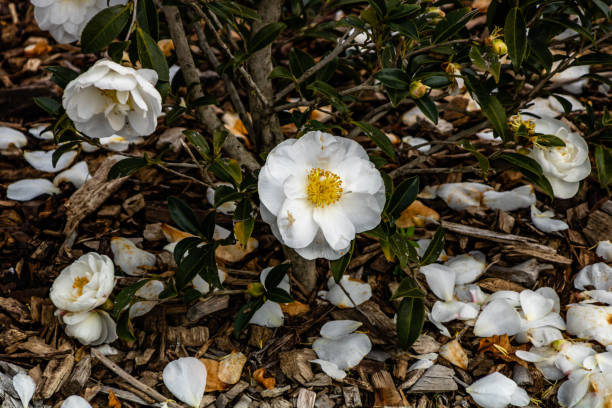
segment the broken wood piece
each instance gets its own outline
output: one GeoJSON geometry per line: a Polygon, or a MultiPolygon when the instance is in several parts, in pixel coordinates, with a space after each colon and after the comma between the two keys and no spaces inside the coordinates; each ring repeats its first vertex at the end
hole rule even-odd
{"type": "Polygon", "coordinates": [[[355,408],[362,407],[362,404],[359,392],[359,389],[355,386],[346,386],[341,388],[342,390],[345,401],[346,408],[355,408]]]}
{"type": "Polygon", "coordinates": [[[454,370],[450,368],[437,364],[424,371],[426,372],[423,375],[407,392],[411,394],[418,393],[433,393],[455,391],[459,388],[453,378],[454,374],[454,370]]]}
{"type": "Polygon", "coordinates": [[[92,360],[91,356],[84,356],[76,365],[72,371],[68,379],[64,384],[61,389],[63,395],[67,396],[74,395],[79,395],[86,384],[91,374],[92,360]]]}
{"type": "Polygon", "coordinates": [[[300,388],[297,399],[296,404],[296,408],[314,408],[315,404],[316,397],[316,393],[312,391],[308,390],[304,388],[300,388]]]}
{"type": "Polygon", "coordinates": [[[371,375],[371,381],[374,389],[375,399],[374,407],[402,407],[406,405],[406,401],[403,400],[395,385],[390,373],[386,370],[382,370],[371,375]]]}
{"type": "Polygon", "coordinates": [[[314,377],[311,367],[310,361],[316,359],[317,357],[315,353],[312,349],[296,349],[280,353],[280,366],[283,373],[288,377],[303,385],[311,381],[314,377]]]}
{"type": "Polygon", "coordinates": [[[541,264],[534,258],[511,267],[507,267],[496,265],[492,265],[487,269],[486,274],[495,277],[501,278],[530,287],[535,284],[541,271],[554,270],[553,266],[549,264],[541,264]]]}
{"type": "Polygon", "coordinates": [[[212,296],[190,307],[187,311],[186,316],[190,324],[191,323],[195,323],[205,316],[227,308],[229,305],[229,295],[224,295],[222,296],[212,296]]]}

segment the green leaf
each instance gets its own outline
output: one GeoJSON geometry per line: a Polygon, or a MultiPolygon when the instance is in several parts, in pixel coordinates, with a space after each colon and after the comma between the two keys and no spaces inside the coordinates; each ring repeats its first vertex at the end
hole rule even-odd
{"type": "Polygon", "coordinates": [[[425,252],[421,258],[420,266],[424,266],[436,262],[445,246],[445,229],[440,226],[437,230],[429,244],[425,252]]]}
{"type": "Polygon", "coordinates": [[[51,66],[44,69],[52,73],[53,73],[51,80],[55,83],[62,88],[65,88],[67,84],[76,78],[79,74],[79,73],[71,69],[61,66],[51,66]]]}
{"type": "Polygon", "coordinates": [[[206,95],[192,101],[189,103],[190,107],[195,107],[211,105],[218,105],[219,103],[217,99],[214,96],[210,95],[206,95]]]}
{"type": "Polygon", "coordinates": [[[286,24],[279,22],[274,22],[276,23],[271,23],[264,26],[260,29],[252,36],[248,42],[247,48],[249,53],[252,54],[262,49],[266,46],[274,41],[286,27],[286,24]]]}
{"type": "Polygon", "coordinates": [[[496,96],[491,94],[479,81],[477,78],[469,75],[464,76],[465,83],[470,92],[475,98],[481,107],[482,112],[490,121],[496,135],[500,136],[503,140],[507,140],[508,136],[507,123],[507,116],[505,110],[496,96]]]}
{"type": "Polygon", "coordinates": [[[462,148],[468,151],[473,154],[476,158],[483,173],[483,174],[487,175],[486,174],[490,168],[490,164],[489,159],[477,150],[469,141],[465,140],[461,145],[462,148]]]}
{"type": "Polygon", "coordinates": [[[111,43],[108,47],[108,53],[111,58],[114,62],[120,63],[123,57],[123,54],[126,48],[130,45],[130,41],[116,41],[111,43]]]}
{"type": "Polygon", "coordinates": [[[594,156],[597,169],[598,177],[601,186],[607,189],[612,185],[612,155],[609,149],[602,145],[596,145],[595,152],[594,156]]]}
{"type": "Polygon", "coordinates": [[[291,266],[291,263],[283,263],[272,268],[268,273],[265,280],[264,285],[267,291],[269,291],[276,287],[280,284],[287,273],[291,266]]]}
{"type": "Polygon", "coordinates": [[[219,155],[220,152],[225,141],[229,135],[228,131],[224,129],[225,130],[215,130],[213,133],[213,152],[215,156],[219,155]]]}
{"type": "Polygon", "coordinates": [[[294,301],[294,300],[290,294],[286,291],[280,288],[276,287],[267,291],[266,295],[269,300],[279,303],[290,303],[294,301]]]}
{"type": "Polygon", "coordinates": [[[412,277],[405,277],[400,283],[398,287],[389,300],[392,301],[396,299],[408,297],[409,298],[424,298],[426,295],[419,287],[416,282],[412,277]]]}
{"type": "Polygon", "coordinates": [[[137,10],[137,17],[138,25],[152,37],[156,42],[159,38],[159,20],[157,10],[155,4],[153,0],[139,0],[137,10]]]}
{"type": "Polygon", "coordinates": [[[340,258],[336,260],[330,261],[330,268],[335,282],[338,283],[340,282],[345,272],[349,265],[354,251],[355,245],[356,240],[352,240],[350,250],[340,258]]]}
{"type": "Polygon", "coordinates": [[[595,40],[591,34],[584,28],[578,24],[575,23],[568,20],[564,20],[548,18],[542,18],[540,22],[546,22],[550,23],[554,25],[558,25],[572,30],[589,40],[591,43],[595,44],[595,40]]]}
{"type": "Polygon", "coordinates": [[[170,126],[174,123],[181,118],[181,116],[188,110],[184,107],[179,105],[174,105],[176,106],[173,106],[168,110],[165,121],[166,126],[170,126]]]}
{"type": "Polygon", "coordinates": [[[413,203],[417,196],[419,189],[419,180],[418,176],[414,176],[405,180],[398,185],[393,192],[389,201],[387,209],[387,212],[392,219],[397,219],[405,209],[413,203]]]}
{"type": "Polygon", "coordinates": [[[195,235],[200,235],[199,226],[199,222],[191,208],[182,200],[174,196],[170,196],[168,199],[168,207],[170,215],[175,224],[182,230],[195,235]]]}
{"type": "Polygon", "coordinates": [[[413,100],[423,114],[435,124],[437,125],[438,121],[438,111],[436,106],[433,100],[428,96],[430,95],[426,95],[418,99],[413,99],[413,100]]]}
{"type": "Polygon", "coordinates": [[[233,228],[234,234],[239,243],[245,248],[251,235],[254,229],[255,221],[253,217],[235,222],[233,228]]]}
{"type": "Polygon", "coordinates": [[[106,8],[101,11],[92,18],[87,24],[83,30],[81,37],[82,50],[87,53],[94,52],[98,52],[111,43],[124,29],[130,22],[132,6],[129,4],[125,6],[118,5],[106,8]]]}
{"type": "Polygon", "coordinates": [[[190,249],[199,245],[203,242],[201,238],[197,237],[187,237],[180,240],[176,245],[173,252],[173,256],[176,264],[179,265],[181,262],[186,252],[190,249]]]}
{"type": "Polygon", "coordinates": [[[407,349],[414,343],[421,333],[425,318],[425,313],[424,302],[422,298],[412,297],[407,297],[402,300],[398,309],[397,318],[397,329],[399,345],[402,349],[407,349]]]}
{"type": "Polygon", "coordinates": [[[125,287],[120,291],[116,297],[113,306],[112,315],[116,320],[124,309],[131,304],[134,298],[136,291],[146,284],[150,280],[145,279],[125,287]]]}
{"type": "Polygon", "coordinates": [[[132,174],[138,170],[147,166],[148,162],[146,158],[135,157],[131,157],[119,161],[113,165],[109,171],[108,176],[108,180],[116,179],[117,178],[127,176],[132,174]]]}
{"type": "Polygon", "coordinates": [[[352,121],[351,123],[360,128],[388,157],[395,161],[396,159],[395,149],[392,144],[388,137],[379,129],[375,126],[366,122],[352,121]]]}
{"type": "Polygon", "coordinates": [[[242,197],[242,193],[238,192],[232,187],[225,185],[221,185],[215,189],[214,196],[214,202],[213,207],[217,208],[221,205],[229,201],[236,201],[242,197]]]}
{"type": "Polygon", "coordinates": [[[565,142],[560,138],[554,135],[548,135],[542,134],[537,136],[537,144],[548,147],[562,147],[566,146],[565,142]]]}
{"type": "Polygon", "coordinates": [[[159,81],[165,82],[169,82],[169,70],[166,58],[154,39],[145,31],[142,28],[138,27],[136,31],[136,35],[138,54],[139,59],[143,67],[152,69],[157,72],[159,81]]]}
{"type": "Polygon", "coordinates": [[[289,54],[289,64],[290,70],[292,74],[295,78],[299,78],[305,71],[314,65],[314,59],[307,52],[303,51],[298,48],[292,47],[289,54]]]}
{"type": "Polygon", "coordinates": [[[233,333],[236,338],[248,324],[250,320],[257,310],[263,305],[264,301],[263,297],[259,297],[246,303],[239,311],[235,318],[233,326],[234,330],[233,333]]]}
{"type": "Polygon", "coordinates": [[[511,164],[520,170],[523,175],[530,181],[538,186],[548,194],[552,198],[554,198],[553,190],[548,179],[544,176],[540,165],[534,160],[524,155],[517,153],[504,153],[499,156],[499,158],[511,164]]]}
{"type": "Polygon", "coordinates": [[[293,77],[291,73],[286,67],[280,65],[275,67],[272,71],[269,76],[270,79],[284,79],[293,80],[293,77]]]}
{"type": "Polygon", "coordinates": [[[335,87],[332,86],[325,82],[319,80],[315,80],[315,81],[308,85],[306,89],[312,90],[315,94],[319,94],[328,99],[333,106],[341,113],[347,112],[347,107],[342,98],[338,92],[335,87]]]}
{"type": "Polygon", "coordinates": [[[116,331],[117,336],[121,339],[125,341],[132,341],[136,340],[134,335],[133,330],[129,316],[129,312],[126,312],[122,314],[117,322],[116,331]]]}
{"type": "Polygon", "coordinates": [[[585,65],[599,65],[612,66],[612,54],[606,53],[593,53],[587,54],[582,56],[578,58],[571,64],[572,66],[585,65]]]}
{"type": "Polygon", "coordinates": [[[186,130],[182,132],[187,138],[189,142],[193,145],[204,160],[209,161],[211,157],[210,147],[204,136],[198,132],[194,130],[186,130]]]}
{"type": "Polygon", "coordinates": [[[468,8],[465,8],[452,11],[446,15],[445,19],[436,25],[431,43],[438,43],[449,39],[463,28],[464,28],[466,23],[480,11],[478,9],[467,12],[468,8]]]}
{"type": "Polygon", "coordinates": [[[401,69],[395,68],[384,68],[375,74],[374,73],[374,78],[378,79],[382,84],[389,88],[394,89],[406,91],[410,88],[411,79],[409,75],[401,69]]]}
{"type": "Polygon", "coordinates": [[[526,56],[527,50],[527,33],[525,20],[519,7],[513,7],[508,13],[505,20],[504,31],[504,39],[508,49],[508,54],[516,71],[518,70],[526,56]]]}
{"type": "Polygon", "coordinates": [[[62,109],[62,105],[54,99],[49,97],[34,97],[33,99],[36,105],[51,115],[55,116],[59,116],[62,109]]]}
{"type": "Polygon", "coordinates": [[[210,265],[210,257],[212,252],[213,262],[214,262],[214,245],[205,245],[203,246],[197,246],[191,247],[187,253],[187,255],[182,258],[175,276],[177,289],[181,290],[189,283],[193,280],[194,277],[202,272],[206,267],[210,265]]]}
{"type": "Polygon", "coordinates": [[[219,179],[223,181],[229,182],[236,185],[242,181],[242,174],[239,163],[233,159],[223,158],[218,160],[217,160],[212,164],[210,168],[214,175],[219,179]]]}
{"type": "Polygon", "coordinates": [[[572,110],[572,104],[566,99],[559,95],[552,94],[554,95],[551,96],[554,96],[559,102],[562,106],[566,115],[570,113],[572,110]]]}
{"type": "Polygon", "coordinates": [[[53,152],[52,157],[52,164],[54,168],[61,157],[61,156],[69,151],[75,150],[79,148],[81,144],[79,141],[74,141],[76,142],[71,142],[65,143],[61,145],[53,152]]]}

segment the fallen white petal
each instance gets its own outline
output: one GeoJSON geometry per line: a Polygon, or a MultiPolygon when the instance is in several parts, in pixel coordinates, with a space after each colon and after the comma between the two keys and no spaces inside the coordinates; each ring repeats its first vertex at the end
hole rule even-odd
{"type": "Polygon", "coordinates": [[[341,279],[340,284],[336,284],[335,280],[331,276],[328,280],[327,286],[329,290],[319,292],[319,295],[334,305],[343,308],[351,308],[361,304],[370,299],[372,295],[371,287],[369,284],[356,279],[353,279],[345,275],[341,279]],[[347,292],[349,296],[344,293],[347,292]]]}
{"type": "Polygon", "coordinates": [[[60,408],[91,408],[91,406],[87,400],[77,395],[72,395],[67,398],[62,404],[60,408]]]}
{"type": "Polygon", "coordinates": [[[184,357],[173,361],[167,364],[163,371],[162,375],[164,384],[176,398],[194,408],[198,408],[203,397],[205,389],[207,376],[206,366],[198,359],[191,357],[184,357]]]}
{"type": "Polygon", "coordinates": [[[529,185],[525,185],[509,191],[502,192],[492,191],[485,191],[483,195],[483,204],[489,208],[495,210],[512,211],[523,208],[527,208],[536,203],[536,197],[534,191],[533,186],[529,185]]]}
{"type": "Polygon", "coordinates": [[[0,127],[0,149],[6,149],[12,145],[18,148],[24,147],[27,143],[27,139],[25,135],[21,132],[15,129],[8,127],[0,127]]]}
{"type": "Polygon", "coordinates": [[[572,335],[585,339],[594,340],[605,346],[612,344],[612,306],[601,306],[582,304],[570,305],[566,315],[567,323],[567,332],[572,335]]]}
{"type": "Polygon", "coordinates": [[[440,299],[444,301],[449,301],[453,300],[454,289],[456,276],[456,272],[447,266],[434,263],[421,267],[420,272],[424,274],[428,285],[431,291],[440,299]]]}
{"type": "Polygon", "coordinates": [[[68,167],[76,157],[78,153],[73,150],[64,153],[58,160],[55,166],[53,166],[52,157],[55,150],[48,151],[28,151],[24,152],[24,158],[31,166],[40,171],[53,173],[58,172],[68,167]]]}
{"type": "Polygon", "coordinates": [[[574,281],[574,285],[576,289],[584,290],[588,286],[592,286],[598,290],[604,290],[608,291],[612,290],[612,267],[602,262],[589,265],[580,270],[574,281]]]}
{"type": "Polygon", "coordinates": [[[77,189],[81,187],[87,180],[91,178],[91,174],[89,172],[87,163],[84,161],[80,161],[74,165],[69,169],[63,171],[56,176],[53,181],[53,184],[57,186],[62,182],[69,182],[73,184],[77,189]]]}
{"type": "Polygon", "coordinates": [[[136,276],[144,274],[147,271],[141,267],[146,266],[153,267],[156,263],[156,259],[155,255],[139,248],[131,240],[120,237],[113,237],[111,240],[111,251],[112,249],[115,264],[119,266],[125,273],[131,276],[136,276]]]}
{"type": "Polygon", "coordinates": [[[347,335],[352,333],[360,327],[361,327],[362,323],[358,321],[350,320],[336,320],[325,323],[321,328],[320,331],[321,336],[328,339],[336,340],[341,338],[347,335]]]}
{"type": "Polygon", "coordinates": [[[150,312],[159,302],[154,300],[147,300],[145,301],[140,301],[136,302],[130,307],[129,312],[129,318],[131,319],[143,316],[150,312]]]}
{"type": "Polygon", "coordinates": [[[554,304],[553,300],[547,298],[531,290],[523,290],[519,296],[521,307],[526,319],[533,321],[545,316],[553,310],[554,304]]]}
{"type": "Polygon", "coordinates": [[[607,261],[612,261],[612,243],[609,239],[605,241],[600,241],[597,246],[596,250],[596,254],[607,261]]]}
{"type": "Polygon", "coordinates": [[[41,125],[36,127],[35,127],[28,130],[29,133],[36,138],[42,140],[52,140],[54,137],[53,132],[50,130],[44,131],[50,126],[48,125],[41,125]]]}
{"type": "Polygon", "coordinates": [[[50,181],[46,179],[23,179],[9,185],[7,188],[7,199],[19,201],[28,201],[41,195],[46,194],[52,195],[60,193],[60,190],[50,181]]]}
{"type": "Polygon", "coordinates": [[[12,379],[13,387],[19,396],[22,403],[23,408],[27,408],[33,396],[36,389],[36,384],[32,378],[28,374],[22,373],[17,373],[12,379]]]}
{"type": "Polygon", "coordinates": [[[439,186],[437,193],[437,196],[444,200],[451,209],[458,211],[464,210],[470,207],[480,207],[483,199],[483,193],[493,189],[489,186],[480,183],[465,182],[461,183],[449,183],[439,186]]]}
{"type": "Polygon", "coordinates": [[[423,138],[417,137],[407,136],[403,138],[402,137],[402,141],[407,144],[411,146],[421,146],[416,149],[422,152],[426,152],[430,150],[432,145],[428,144],[424,144],[429,142],[429,141],[423,138]]]}
{"type": "Polygon", "coordinates": [[[547,233],[555,232],[556,231],[566,230],[570,227],[564,221],[553,219],[554,215],[553,211],[546,211],[542,212],[535,207],[535,205],[531,205],[531,218],[533,225],[541,231],[547,233]]]}
{"type": "Polygon", "coordinates": [[[527,406],[529,403],[529,398],[525,391],[518,387],[516,383],[499,372],[494,372],[472,383],[466,390],[478,405],[484,408],[504,408],[510,404],[518,406],[527,406]]]}
{"type": "Polygon", "coordinates": [[[462,284],[468,284],[473,282],[484,273],[486,266],[486,257],[481,251],[472,251],[468,254],[464,254],[452,257],[447,261],[444,265],[451,269],[455,272],[455,282],[457,285],[462,284]]]}
{"type": "MultiPolygon", "coordinates": [[[[196,275],[192,281],[193,287],[203,295],[210,293],[210,284],[203,279],[200,275],[196,275]]],[[[223,283],[227,277],[227,273],[221,269],[217,265],[218,275],[220,283],[223,283]]],[[[168,244],[171,245],[173,244],[168,244]]]]}
{"type": "MultiPolygon", "coordinates": [[[[220,205],[217,210],[224,214],[233,214],[236,208],[236,201],[229,201],[220,205]]],[[[229,183],[217,183],[215,188],[209,187],[207,188],[206,197],[210,205],[214,205],[214,196],[216,189],[220,186],[233,186],[229,183]]]]}
{"type": "Polygon", "coordinates": [[[343,380],[347,375],[345,371],[339,369],[337,365],[331,362],[320,359],[316,359],[309,362],[314,363],[320,365],[322,370],[330,377],[337,380],[343,380]]]}
{"type": "Polygon", "coordinates": [[[282,326],[284,321],[284,316],[281,308],[279,304],[273,301],[267,300],[255,313],[251,318],[249,322],[250,324],[254,324],[259,326],[275,328],[282,326]]]}
{"type": "Polygon", "coordinates": [[[312,348],[320,359],[332,362],[337,365],[340,370],[347,370],[357,365],[371,350],[372,345],[370,340],[366,334],[360,333],[352,333],[338,339],[318,338],[313,344],[312,348]]]}
{"type": "Polygon", "coordinates": [[[521,331],[521,320],[519,315],[513,307],[508,304],[504,299],[498,299],[489,303],[484,307],[475,324],[473,332],[477,337],[489,337],[495,335],[504,335],[502,334],[515,335],[521,331]]]}

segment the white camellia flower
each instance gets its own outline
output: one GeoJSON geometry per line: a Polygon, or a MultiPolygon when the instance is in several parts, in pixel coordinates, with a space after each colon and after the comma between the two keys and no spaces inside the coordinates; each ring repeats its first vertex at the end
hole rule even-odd
{"type": "Polygon", "coordinates": [[[519,313],[503,297],[495,298],[491,297],[489,302],[483,309],[477,319],[473,330],[474,334],[479,337],[490,337],[494,335],[500,335],[507,334],[511,336],[521,332],[522,325],[519,313]]]}
{"type": "Polygon", "coordinates": [[[612,306],[600,306],[589,304],[574,304],[569,306],[566,316],[567,324],[567,332],[572,335],[585,339],[594,340],[605,346],[612,345],[612,306]]]}
{"type": "MultiPolygon", "coordinates": [[[[278,303],[267,299],[266,301],[255,313],[250,319],[249,323],[261,326],[275,328],[283,326],[284,318],[283,311],[278,303]]],[[[289,276],[285,275],[277,287],[289,293],[290,293],[290,285],[289,276]]],[[[263,270],[260,275],[260,281],[262,285],[265,285],[266,278],[273,267],[268,267],[263,270]]]]}
{"type": "Polygon", "coordinates": [[[68,336],[76,338],[82,345],[99,345],[105,343],[110,343],[117,339],[116,328],[116,324],[106,311],[94,310],[85,312],[67,313],[62,316],[62,321],[66,324],[65,331],[68,336]]]}
{"type": "Polygon", "coordinates": [[[46,179],[23,179],[16,182],[9,184],[7,188],[7,199],[19,201],[29,201],[41,195],[46,194],[52,195],[61,193],[59,188],[55,186],[52,182],[46,179]]]}
{"type": "Polygon", "coordinates": [[[67,398],[62,404],[60,408],[91,408],[91,406],[87,400],[77,395],[72,395],[67,398]]]}
{"type": "Polygon", "coordinates": [[[27,139],[25,135],[21,132],[15,129],[7,127],[0,126],[0,149],[7,149],[10,145],[14,146],[18,148],[24,147],[27,143],[27,139]]]}
{"type": "Polygon", "coordinates": [[[275,236],[284,244],[294,249],[305,259],[326,258],[332,260],[338,259],[348,251],[351,243],[357,233],[372,229],[379,224],[385,201],[385,189],[381,175],[369,159],[365,150],[356,141],[317,131],[305,133],[300,139],[289,139],[276,146],[267,157],[266,162],[259,175],[258,187],[262,218],[270,225],[275,236]]]}
{"type": "Polygon", "coordinates": [[[520,387],[512,380],[498,372],[494,372],[472,383],[466,390],[471,396],[477,404],[483,408],[503,408],[510,405],[523,407],[529,405],[530,399],[525,390],[520,387]]]}
{"type": "Polygon", "coordinates": [[[602,262],[593,264],[588,265],[581,269],[575,278],[574,283],[575,288],[581,290],[585,290],[587,286],[592,286],[597,290],[612,291],[612,267],[602,262]]]}
{"type": "Polygon", "coordinates": [[[113,263],[109,257],[92,252],[83,255],[70,265],[62,270],[50,289],[50,299],[58,309],[70,312],[87,312],[105,303],[115,284],[113,263]]]}
{"type": "Polygon", "coordinates": [[[322,337],[314,341],[312,348],[320,359],[311,361],[320,364],[324,372],[331,377],[337,379],[342,379],[346,375],[345,371],[355,366],[371,351],[372,343],[366,334],[353,332],[361,326],[361,323],[353,320],[338,320],[325,323],[321,328],[320,333],[322,337]]]}
{"type": "Polygon", "coordinates": [[[142,267],[153,267],[156,263],[156,258],[154,254],[138,248],[134,242],[126,238],[118,237],[113,237],[111,240],[111,248],[115,262],[125,273],[131,276],[138,276],[144,274],[147,269],[142,267]]]}
{"type": "Polygon", "coordinates": [[[553,219],[554,215],[555,215],[553,211],[548,210],[543,212],[537,209],[535,205],[531,205],[531,218],[532,222],[536,228],[543,232],[548,233],[565,230],[569,228],[568,224],[561,220],[553,219]]]}
{"type": "Polygon", "coordinates": [[[87,71],[76,78],[67,85],[63,97],[63,105],[69,118],[73,121],[77,130],[92,138],[103,138],[115,135],[130,138],[151,135],[157,126],[157,119],[162,110],[160,93],[154,87],[158,78],[157,73],[150,69],[136,69],[123,66],[112,61],[103,59],[98,61],[87,71]]]}
{"type": "Polygon", "coordinates": [[[27,408],[33,396],[36,389],[36,384],[32,378],[28,374],[22,373],[17,373],[12,379],[12,383],[13,387],[19,396],[22,403],[23,408],[27,408]]]}
{"type": "Polygon", "coordinates": [[[205,391],[207,375],[207,370],[205,365],[199,359],[192,357],[184,357],[173,361],[167,364],[163,371],[162,375],[164,384],[176,398],[194,408],[199,407],[205,391]]]}
{"type": "Polygon", "coordinates": [[[57,42],[62,44],[69,43],[79,40],[82,32],[89,20],[102,10],[108,6],[121,5],[126,4],[128,0],[29,0],[34,6],[34,16],[39,27],[43,30],[47,30],[57,42]]]}
{"type": "Polygon", "coordinates": [[[535,132],[547,135],[554,135],[566,144],[562,147],[554,147],[534,146],[528,155],[542,167],[543,174],[551,184],[555,197],[563,199],[571,198],[578,192],[580,181],[584,179],[590,174],[591,168],[588,151],[588,145],[582,136],[574,132],[562,121],[550,118],[532,119],[535,124],[535,132]]]}
{"type": "Polygon", "coordinates": [[[367,283],[360,280],[351,278],[345,275],[342,278],[339,284],[336,283],[333,277],[329,278],[327,283],[328,291],[321,291],[317,294],[324,299],[328,300],[332,304],[341,308],[352,308],[365,302],[371,298],[372,294],[371,286],[367,283]],[[346,294],[347,292],[350,296],[350,299],[346,294]]]}
{"type": "Polygon", "coordinates": [[[596,254],[600,257],[607,261],[612,261],[612,243],[609,239],[605,241],[600,241],[597,246],[596,250],[596,254]]]}

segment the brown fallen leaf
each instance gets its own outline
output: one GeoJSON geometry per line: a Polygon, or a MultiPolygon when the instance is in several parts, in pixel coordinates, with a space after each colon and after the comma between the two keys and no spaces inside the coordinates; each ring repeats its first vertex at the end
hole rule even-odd
{"type": "Polygon", "coordinates": [[[115,395],[113,391],[109,389],[108,400],[108,405],[107,403],[108,408],[121,408],[121,403],[115,395]]]}
{"type": "Polygon", "coordinates": [[[455,339],[447,343],[442,346],[439,351],[440,356],[444,358],[456,366],[461,368],[467,371],[468,363],[468,357],[465,351],[457,339],[455,339]]]}
{"type": "Polygon", "coordinates": [[[395,223],[398,228],[406,228],[414,226],[423,227],[429,222],[434,221],[439,221],[440,215],[434,210],[426,206],[418,200],[415,200],[412,204],[403,211],[395,223]]]}
{"type": "Polygon", "coordinates": [[[508,362],[515,362],[525,367],[528,365],[525,361],[515,356],[516,350],[527,350],[527,344],[516,347],[510,343],[508,335],[504,334],[505,335],[497,335],[490,337],[480,339],[480,343],[478,349],[479,352],[490,353],[496,357],[508,362]]]}
{"type": "Polygon", "coordinates": [[[303,315],[310,311],[310,306],[302,303],[298,301],[293,302],[284,304],[280,304],[281,310],[286,314],[290,316],[298,316],[303,315]]]}
{"type": "Polygon", "coordinates": [[[169,57],[172,55],[172,51],[175,49],[173,41],[170,39],[163,39],[158,41],[158,45],[165,57],[169,57]]]}
{"type": "Polygon", "coordinates": [[[52,51],[52,47],[49,44],[47,39],[42,37],[32,37],[26,41],[30,43],[24,49],[24,55],[27,57],[35,57],[47,54],[52,51]]]}
{"type": "Polygon", "coordinates": [[[206,386],[205,391],[208,392],[219,391],[223,391],[229,388],[229,384],[227,384],[220,380],[218,376],[219,362],[215,360],[209,359],[199,359],[206,367],[207,371],[206,386]]]}
{"type": "Polygon", "coordinates": [[[272,389],[276,386],[276,381],[274,377],[264,378],[265,373],[266,369],[262,367],[253,372],[252,378],[259,383],[267,389],[272,389]]]}

